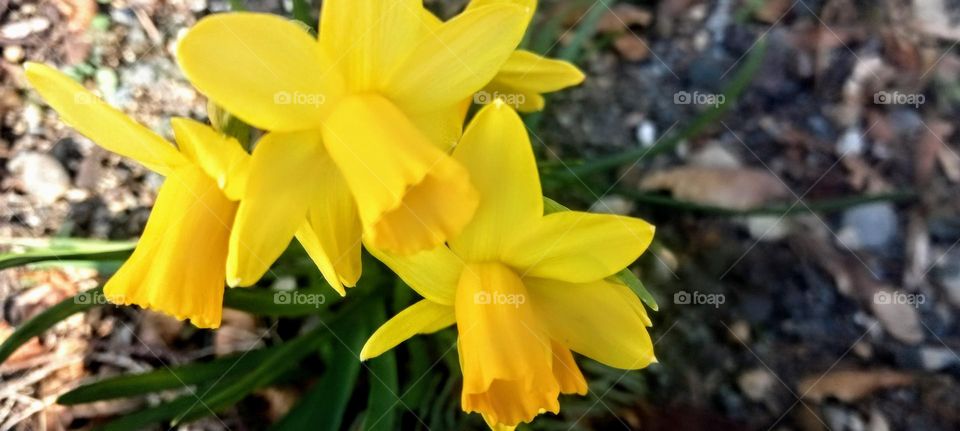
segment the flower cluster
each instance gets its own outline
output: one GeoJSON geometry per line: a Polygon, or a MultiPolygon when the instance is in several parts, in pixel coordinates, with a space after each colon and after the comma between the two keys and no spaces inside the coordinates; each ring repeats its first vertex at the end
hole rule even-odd
{"type": "Polygon", "coordinates": [[[567,211],[546,214],[534,153],[519,113],[543,109],[543,94],[581,83],[585,76],[573,65],[517,49],[536,8],[534,0],[473,0],[463,13],[443,22],[416,0],[325,0],[317,37],[283,17],[254,13],[225,13],[201,19],[178,43],[177,58],[184,75],[212,103],[211,126],[186,118],[172,118],[175,146],[116,110],[52,67],[28,63],[27,79],[64,121],[106,149],[135,160],[166,177],[136,251],[103,288],[109,301],[153,309],[210,329],[220,326],[224,287],[251,286],[259,280],[296,237],[332,288],[342,295],[360,279],[362,247],[387,265],[424,299],[395,316],[374,333],[360,354],[363,360],[377,356],[416,334],[429,333],[456,324],[463,377],[462,404],[464,411],[480,413],[491,427],[513,427],[545,411],[559,412],[559,393],[585,394],[588,388],[571,352],[576,352],[613,367],[637,370],[655,361],[646,311],[634,293],[613,276],[639,257],[651,242],[655,228],[638,218],[567,211]],[[229,135],[221,111],[263,132],[253,144],[229,135]],[[483,105],[464,128],[472,104],[483,105]]]}

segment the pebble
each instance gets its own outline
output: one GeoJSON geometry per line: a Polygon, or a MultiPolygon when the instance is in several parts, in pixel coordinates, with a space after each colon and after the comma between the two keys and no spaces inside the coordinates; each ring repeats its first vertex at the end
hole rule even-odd
{"type": "Polygon", "coordinates": [[[3,55],[5,60],[11,63],[20,63],[24,59],[25,55],[24,49],[18,45],[10,45],[3,48],[3,55]]]}
{"type": "Polygon", "coordinates": [[[52,204],[65,194],[68,190],[70,185],[69,175],[62,165],[54,158],[46,154],[26,152],[18,155],[9,162],[9,167],[14,177],[18,179],[22,190],[41,204],[52,204]]]}
{"type": "Polygon", "coordinates": [[[950,349],[942,347],[922,347],[919,352],[921,364],[925,370],[934,371],[939,371],[954,365],[960,362],[960,358],[950,349]]]}
{"type": "Polygon", "coordinates": [[[636,127],[636,136],[638,141],[642,147],[647,148],[652,146],[656,143],[657,137],[657,131],[656,126],[652,121],[645,119],[636,127]]]}
{"type": "Polygon", "coordinates": [[[837,151],[842,155],[859,155],[863,154],[865,145],[863,134],[860,129],[856,127],[852,127],[845,131],[843,135],[839,139],[837,143],[837,151]]]}
{"type": "Polygon", "coordinates": [[[740,375],[737,380],[737,383],[743,393],[752,401],[759,401],[768,397],[772,389],[776,383],[776,378],[768,370],[760,368],[748,371],[740,375]]]}
{"type": "Polygon", "coordinates": [[[30,134],[38,134],[42,132],[42,110],[37,104],[29,103],[23,107],[22,117],[26,127],[26,132],[30,134]]]}
{"type": "Polygon", "coordinates": [[[18,39],[22,39],[35,33],[44,31],[50,27],[50,22],[46,18],[36,17],[8,24],[0,28],[0,37],[17,40],[18,39]]]}
{"type": "Polygon", "coordinates": [[[885,251],[898,234],[898,218],[896,210],[892,204],[885,202],[857,206],[848,210],[842,215],[843,227],[839,235],[845,244],[851,247],[873,250],[880,252],[885,251]]]}

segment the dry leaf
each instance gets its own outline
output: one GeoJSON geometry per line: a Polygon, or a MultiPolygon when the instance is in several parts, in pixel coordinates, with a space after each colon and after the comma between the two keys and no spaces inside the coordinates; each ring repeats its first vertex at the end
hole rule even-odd
{"type": "Polygon", "coordinates": [[[631,61],[642,61],[648,58],[650,53],[648,45],[639,37],[631,33],[628,33],[617,37],[614,42],[614,46],[620,55],[624,58],[631,61]]]}
{"type": "Polygon", "coordinates": [[[822,226],[814,224],[808,227],[806,235],[795,238],[794,243],[802,249],[804,254],[816,259],[818,264],[833,277],[838,290],[842,294],[859,302],[863,308],[867,308],[872,311],[885,331],[899,341],[908,344],[918,344],[925,338],[917,306],[926,301],[923,295],[893,289],[890,285],[876,279],[861,260],[851,253],[840,253],[830,244],[828,234],[822,226]]]}
{"type": "Polygon", "coordinates": [[[852,403],[879,390],[913,384],[914,378],[911,374],[887,370],[867,370],[865,371],[833,371],[823,375],[813,375],[806,377],[799,382],[798,389],[804,398],[819,402],[827,398],[834,398],[843,402],[852,403]]]}
{"type": "Polygon", "coordinates": [[[696,203],[736,210],[745,210],[755,208],[771,202],[792,196],[788,188],[776,177],[766,170],[747,168],[738,168],[681,167],[654,173],[641,181],[640,188],[648,190],[664,189],[670,191],[675,198],[696,203]]]}
{"type": "Polygon", "coordinates": [[[629,27],[634,26],[647,27],[653,22],[653,14],[647,10],[631,4],[622,3],[615,6],[606,13],[599,21],[597,25],[597,31],[600,33],[610,33],[629,32],[629,27]]]}
{"type": "Polygon", "coordinates": [[[58,0],[56,4],[61,13],[67,18],[67,28],[72,33],[82,33],[88,28],[97,12],[97,6],[95,0],[58,0]]]}
{"type": "Polygon", "coordinates": [[[779,21],[788,11],[793,3],[793,0],[768,0],[759,8],[754,13],[754,18],[763,23],[768,24],[773,24],[779,21]]]}
{"type": "MultiPolygon", "coordinates": [[[[4,363],[6,365],[11,366],[22,361],[25,361],[36,357],[45,352],[45,350],[41,345],[36,337],[33,337],[16,350],[12,354],[4,363]]],[[[6,322],[0,320],[0,342],[4,342],[14,332],[14,328],[10,327],[6,322]]]]}

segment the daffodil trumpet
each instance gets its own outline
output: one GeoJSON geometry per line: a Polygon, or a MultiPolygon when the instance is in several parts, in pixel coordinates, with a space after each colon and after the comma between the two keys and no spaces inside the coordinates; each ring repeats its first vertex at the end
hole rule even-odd
{"type": "Polygon", "coordinates": [[[532,420],[539,412],[559,412],[558,394],[585,394],[589,388],[571,353],[577,352],[609,366],[624,369],[641,369],[656,360],[647,328],[651,323],[641,302],[626,285],[608,280],[643,254],[654,236],[654,227],[640,219],[624,216],[567,211],[544,215],[543,198],[533,152],[523,124],[516,112],[503,102],[495,102],[478,112],[452,154],[467,170],[482,199],[474,217],[449,245],[411,255],[398,255],[367,244],[367,248],[425,298],[395,316],[375,332],[361,351],[361,359],[373,358],[414,335],[431,332],[455,324],[458,332],[458,352],[464,379],[461,401],[464,411],[480,413],[491,427],[512,427],[532,420]]]}
{"type": "Polygon", "coordinates": [[[48,66],[28,62],[25,77],[50,106],[59,113],[62,120],[103,148],[134,160],[165,177],[144,232],[131,256],[107,282],[103,289],[106,299],[117,304],[133,304],[167,314],[179,319],[188,319],[199,328],[217,328],[221,321],[228,242],[241,191],[245,188],[249,158],[239,142],[193,120],[178,118],[171,120],[177,145],[173,145],[101,100],[65,75],[48,66]]]}

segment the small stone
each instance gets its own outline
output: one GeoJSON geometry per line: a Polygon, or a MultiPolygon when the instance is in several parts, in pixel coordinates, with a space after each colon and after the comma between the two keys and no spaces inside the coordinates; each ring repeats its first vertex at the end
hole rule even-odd
{"type": "Polygon", "coordinates": [[[26,126],[26,133],[33,134],[38,134],[42,132],[41,128],[42,122],[42,110],[37,104],[29,103],[24,106],[22,116],[24,122],[26,126]]]}
{"type": "Polygon", "coordinates": [[[633,202],[619,195],[608,195],[595,202],[589,209],[591,212],[622,215],[630,214],[634,210],[635,206],[633,202]]]}
{"type": "Polygon", "coordinates": [[[771,374],[767,369],[755,369],[747,372],[740,375],[737,380],[738,385],[742,392],[752,401],[759,401],[768,397],[772,389],[776,383],[776,377],[771,374]]]}
{"type": "Polygon", "coordinates": [[[25,152],[15,157],[10,161],[9,167],[14,177],[18,179],[20,188],[26,193],[42,204],[52,204],[65,194],[69,188],[70,182],[68,174],[62,165],[54,158],[46,154],[25,152]]]}
{"type": "Polygon", "coordinates": [[[925,370],[934,371],[939,371],[954,365],[960,362],[960,358],[958,358],[957,354],[949,349],[941,347],[922,347],[919,353],[922,365],[925,370]]]}
{"type": "Polygon", "coordinates": [[[25,55],[24,49],[18,45],[8,45],[3,50],[3,55],[5,60],[11,63],[20,63],[24,59],[25,55]]]}
{"type": "Polygon", "coordinates": [[[651,147],[656,143],[657,137],[657,129],[655,124],[651,120],[643,119],[636,128],[636,133],[637,139],[641,146],[645,148],[651,147]]]}
{"type": "Polygon", "coordinates": [[[22,39],[35,33],[42,32],[50,27],[50,22],[46,18],[36,17],[8,24],[0,28],[0,37],[17,40],[18,39],[22,39]]]}
{"type": "Polygon", "coordinates": [[[846,211],[843,216],[843,227],[839,236],[849,247],[868,249],[881,252],[886,250],[898,233],[898,222],[896,210],[891,203],[882,202],[858,206],[846,211]]]}
{"type": "Polygon", "coordinates": [[[854,127],[847,130],[840,138],[837,143],[837,151],[843,155],[859,155],[863,154],[865,145],[863,134],[859,128],[854,127]]]}

